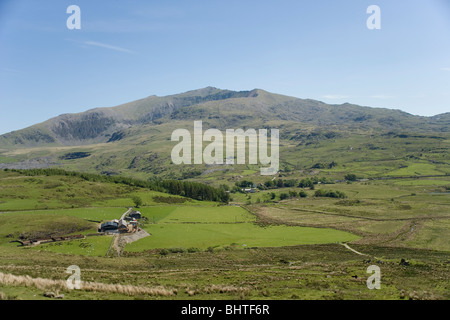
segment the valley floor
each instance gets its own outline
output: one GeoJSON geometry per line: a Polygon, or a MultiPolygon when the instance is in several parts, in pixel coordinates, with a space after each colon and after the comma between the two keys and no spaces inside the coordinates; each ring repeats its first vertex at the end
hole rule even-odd
{"type": "Polygon", "coordinates": [[[260,191],[253,194],[233,194],[235,206],[192,200],[135,187],[70,179],[60,176],[43,176],[31,177],[12,172],[0,172],[0,187],[0,294],[0,299],[48,299],[43,293],[52,292],[63,295],[65,299],[335,299],[450,299],[450,210],[450,199],[443,186],[449,183],[448,178],[437,179],[435,184],[429,179],[417,180],[356,182],[317,186],[316,188],[337,190],[348,195],[345,199],[314,197],[314,190],[302,189],[308,196],[304,198],[296,197],[280,201],[279,194],[288,190],[301,191],[297,188],[260,191]],[[107,253],[113,241],[112,236],[88,236],[97,232],[98,223],[120,217],[132,203],[133,196],[140,196],[145,204],[139,209],[146,218],[142,228],[151,235],[125,245],[120,256],[107,253]],[[19,238],[36,238],[62,234],[87,234],[85,239],[65,241],[26,247],[10,242],[19,238]],[[68,290],[66,269],[73,265],[80,267],[82,284],[80,290],[68,290]],[[377,265],[381,271],[381,288],[372,290],[367,287],[368,266],[377,265]],[[274,191],[277,199],[270,201],[270,195],[274,191]],[[180,202],[172,204],[157,201],[180,202]]]}

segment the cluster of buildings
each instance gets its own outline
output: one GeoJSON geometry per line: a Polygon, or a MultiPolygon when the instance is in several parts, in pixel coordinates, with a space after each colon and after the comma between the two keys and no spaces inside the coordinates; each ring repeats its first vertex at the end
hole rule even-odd
{"type": "Polygon", "coordinates": [[[97,228],[99,233],[84,235],[80,234],[64,236],[51,236],[47,238],[22,239],[10,241],[10,243],[16,242],[23,246],[35,246],[37,245],[55,242],[73,240],[81,240],[86,238],[86,236],[92,236],[101,235],[100,232],[103,233],[107,232],[112,233],[133,233],[139,230],[138,225],[138,221],[143,217],[139,211],[135,211],[130,208],[127,212],[122,215],[122,216],[118,221],[117,219],[103,223],[97,228]]]}
{"type": "Polygon", "coordinates": [[[98,230],[99,232],[126,233],[131,233],[135,232],[138,228],[138,224],[137,220],[141,219],[142,215],[139,211],[132,211],[127,214],[119,220],[115,219],[101,224],[98,230]]]}

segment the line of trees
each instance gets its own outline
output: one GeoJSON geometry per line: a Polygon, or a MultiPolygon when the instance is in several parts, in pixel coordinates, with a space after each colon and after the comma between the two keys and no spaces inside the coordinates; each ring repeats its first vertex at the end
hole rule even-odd
{"type": "Polygon", "coordinates": [[[170,180],[157,180],[156,183],[160,186],[164,188],[169,193],[173,194],[187,197],[198,200],[205,201],[214,201],[219,202],[228,203],[229,199],[229,194],[225,190],[216,188],[197,182],[186,181],[170,180]]]}
{"type": "Polygon", "coordinates": [[[264,190],[270,189],[287,188],[297,187],[314,189],[314,185],[319,183],[324,184],[333,184],[334,182],[326,179],[325,177],[321,178],[314,177],[312,178],[303,179],[300,181],[293,179],[287,180],[279,179],[269,180],[258,186],[259,189],[264,190]]]}
{"type": "Polygon", "coordinates": [[[71,171],[67,171],[63,169],[53,168],[48,168],[46,169],[4,169],[14,172],[29,176],[65,176],[76,177],[93,182],[101,182],[123,184],[130,186],[145,188],[150,190],[178,195],[202,201],[211,201],[228,203],[229,199],[229,194],[224,189],[212,187],[202,183],[196,182],[172,180],[164,180],[158,179],[145,181],[133,178],[118,176],[110,176],[91,173],[86,173],[71,171]]]}
{"type": "Polygon", "coordinates": [[[339,198],[347,198],[346,194],[340,191],[335,190],[337,191],[318,189],[320,190],[316,190],[314,196],[317,197],[322,197],[339,198]]]}
{"type": "Polygon", "coordinates": [[[265,181],[264,183],[260,183],[256,186],[252,181],[246,180],[242,180],[235,182],[235,186],[231,190],[232,193],[241,192],[245,188],[251,188],[255,187],[261,190],[267,190],[285,188],[293,188],[297,187],[302,188],[309,188],[314,191],[316,185],[320,183],[323,184],[334,184],[335,182],[327,179],[326,177],[319,178],[317,177],[313,177],[311,178],[307,178],[300,181],[296,179],[276,179],[265,181]]]}
{"type": "MultiPolygon", "coordinates": [[[[293,198],[302,197],[300,198],[305,198],[307,197],[307,193],[304,191],[297,192],[294,190],[290,190],[288,193],[284,192],[280,193],[279,198],[280,196],[280,200],[283,200],[293,198]]],[[[273,192],[270,198],[275,199],[274,194],[273,192]]]]}

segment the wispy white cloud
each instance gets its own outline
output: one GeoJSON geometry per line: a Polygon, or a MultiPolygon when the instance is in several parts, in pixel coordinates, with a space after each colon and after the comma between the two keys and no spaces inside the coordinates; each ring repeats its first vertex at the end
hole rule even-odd
{"type": "Polygon", "coordinates": [[[111,45],[103,43],[92,41],[85,41],[84,44],[87,45],[91,46],[95,46],[108,49],[111,50],[128,53],[133,54],[134,52],[130,50],[124,48],[111,45]]]}
{"type": "Polygon", "coordinates": [[[450,67],[444,67],[440,69],[443,71],[450,71],[450,67]]]}

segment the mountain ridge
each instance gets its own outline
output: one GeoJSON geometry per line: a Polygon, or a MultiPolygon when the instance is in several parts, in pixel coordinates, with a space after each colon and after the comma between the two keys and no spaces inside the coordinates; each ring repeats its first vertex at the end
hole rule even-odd
{"type": "Polygon", "coordinates": [[[0,147],[14,147],[67,146],[86,145],[118,141],[125,135],[124,130],[137,126],[156,125],[172,121],[183,120],[218,119],[213,125],[246,127],[250,124],[265,125],[272,121],[295,121],[302,125],[325,126],[339,126],[351,130],[365,127],[371,130],[390,130],[419,132],[448,132],[450,127],[450,112],[429,117],[412,115],[403,111],[383,108],[375,108],[347,103],[337,105],[311,99],[304,99],[272,93],[259,89],[236,91],[208,87],[177,94],[158,96],[154,95],[112,107],[98,107],[83,112],[62,114],[26,128],[0,135],[0,147]]]}

